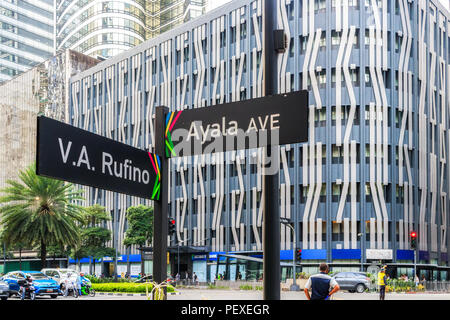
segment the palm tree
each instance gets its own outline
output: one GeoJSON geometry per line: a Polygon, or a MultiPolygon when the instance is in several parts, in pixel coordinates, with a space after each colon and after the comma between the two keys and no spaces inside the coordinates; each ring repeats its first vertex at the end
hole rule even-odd
{"type": "Polygon", "coordinates": [[[4,194],[0,199],[0,204],[5,204],[0,207],[0,216],[4,231],[4,240],[8,246],[19,242],[25,244],[31,248],[39,248],[42,268],[46,267],[47,247],[52,246],[70,246],[79,242],[80,234],[77,222],[82,222],[84,209],[74,202],[82,199],[80,191],[75,190],[73,186],[62,181],[36,175],[34,163],[19,173],[19,181],[7,180],[8,187],[1,190],[4,194]]]}

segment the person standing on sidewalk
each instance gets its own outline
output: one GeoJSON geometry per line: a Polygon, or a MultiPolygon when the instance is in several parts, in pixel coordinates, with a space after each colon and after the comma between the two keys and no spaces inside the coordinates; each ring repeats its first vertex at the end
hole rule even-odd
{"type": "Polygon", "coordinates": [[[384,265],[378,274],[378,283],[380,296],[379,297],[380,300],[385,300],[385,293],[387,282],[386,270],[387,266],[385,265],[384,265]]]}
{"type": "Polygon", "coordinates": [[[325,263],[321,263],[319,267],[320,274],[313,275],[309,278],[305,286],[304,291],[306,296],[308,300],[328,300],[333,294],[337,292],[340,288],[336,280],[332,278],[328,275],[329,271],[329,266],[325,263]],[[310,296],[309,290],[313,293],[310,296]]]}

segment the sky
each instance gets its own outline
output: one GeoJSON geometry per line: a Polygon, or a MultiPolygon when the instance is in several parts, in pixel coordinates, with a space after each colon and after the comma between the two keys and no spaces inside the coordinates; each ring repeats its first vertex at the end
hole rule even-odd
{"type": "Polygon", "coordinates": [[[445,7],[449,10],[450,10],[450,0],[440,0],[441,2],[444,6],[445,7]]]}

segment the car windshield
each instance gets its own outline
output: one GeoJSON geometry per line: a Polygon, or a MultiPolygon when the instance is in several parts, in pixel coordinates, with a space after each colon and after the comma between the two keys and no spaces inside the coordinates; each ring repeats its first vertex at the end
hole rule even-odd
{"type": "Polygon", "coordinates": [[[48,279],[48,277],[42,273],[38,272],[34,273],[28,273],[25,275],[29,275],[33,278],[32,279],[38,280],[43,279],[48,279]]]}
{"type": "Polygon", "coordinates": [[[60,270],[59,272],[64,276],[65,276],[69,273],[73,273],[76,271],[70,270],[60,270]]]}

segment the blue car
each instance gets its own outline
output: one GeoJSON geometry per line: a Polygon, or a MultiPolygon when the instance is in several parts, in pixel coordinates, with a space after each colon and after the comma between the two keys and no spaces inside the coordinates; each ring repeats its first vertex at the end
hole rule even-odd
{"type": "Polygon", "coordinates": [[[56,298],[60,294],[60,290],[58,282],[50,278],[41,272],[39,271],[14,271],[6,274],[0,279],[9,284],[10,294],[19,294],[20,287],[18,283],[19,280],[24,280],[28,274],[30,275],[33,281],[33,285],[35,288],[35,292],[36,296],[48,295],[52,298],[56,298]]]}

